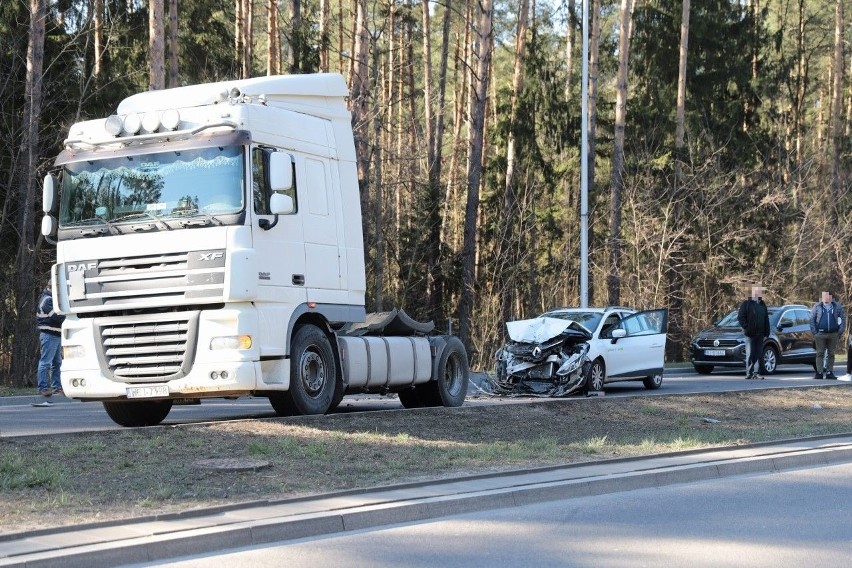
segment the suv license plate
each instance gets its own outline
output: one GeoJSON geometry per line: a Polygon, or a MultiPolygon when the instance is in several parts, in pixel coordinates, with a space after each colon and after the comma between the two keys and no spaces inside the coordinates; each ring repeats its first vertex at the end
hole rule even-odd
{"type": "Polygon", "coordinates": [[[726,351],[724,350],[705,350],[704,352],[705,356],[717,356],[721,357],[726,355],[726,351]]]}
{"type": "Polygon", "coordinates": [[[159,385],[157,386],[135,387],[128,387],[126,390],[127,394],[127,398],[144,398],[167,397],[169,396],[169,390],[167,385],[159,385]]]}

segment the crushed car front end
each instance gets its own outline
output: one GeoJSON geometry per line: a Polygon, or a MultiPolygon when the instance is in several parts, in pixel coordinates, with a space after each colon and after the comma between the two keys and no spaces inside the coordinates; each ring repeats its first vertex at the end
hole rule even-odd
{"type": "Polygon", "coordinates": [[[510,341],[495,353],[497,373],[494,388],[494,394],[556,397],[569,395],[581,391],[585,385],[589,361],[588,357],[590,332],[575,322],[550,318],[537,318],[507,323],[510,341]]]}

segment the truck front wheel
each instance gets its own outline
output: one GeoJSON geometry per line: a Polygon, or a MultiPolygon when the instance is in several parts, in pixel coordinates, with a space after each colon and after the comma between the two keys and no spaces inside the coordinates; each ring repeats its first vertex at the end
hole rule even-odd
{"type": "Polygon", "coordinates": [[[434,406],[457,407],[462,405],[467,395],[469,376],[469,367],[467,353],[461,341],[456,337],[449,337],[438,361],[435,379],[417,387],[422,390],[421,396],[426,406],[434,406]]]}
{"type": "MultiPolygon", "coordinates": [[[[298,327],[292,338],[290,366],[290,388],[279,403],[284,402],[282,410],[289,411],[293,414],[310,415],[326,413],[332,406],[338,380],[336,364],[332,347],[327,337],[318,327],[309,324],[298,327]]],[[[281,410],[273,403],[273,407],[281,414],[281,410]]]]}
{"type": "Polygon", "coordinates": [[[110,402],[104,401],[103,405],[110,418],[116,423],[125,427],[131,427],[152,426],[160,424],[169,413],[172,406],[173,401],[169,400],[156,400],[158,401],[110,402]]]}

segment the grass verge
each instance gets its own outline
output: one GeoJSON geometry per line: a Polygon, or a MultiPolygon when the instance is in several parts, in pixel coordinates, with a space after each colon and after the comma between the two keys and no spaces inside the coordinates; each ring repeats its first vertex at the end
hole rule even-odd
{"type": "Polygon", "coordinates": [[[68,524],[164,513],[259,499],[277,499],[409,481],[437,479],[463,475],[758,442],[852,431],[852,384],[827,387],[635,398],[542,400],[524,404],[416,410],[254,420],[52,436],[0,439],[0,534],[68,524]],[[221,458],[263,460],[270,465],[257,471],[238,472],[199,468],[198,461],[221,458]]]}

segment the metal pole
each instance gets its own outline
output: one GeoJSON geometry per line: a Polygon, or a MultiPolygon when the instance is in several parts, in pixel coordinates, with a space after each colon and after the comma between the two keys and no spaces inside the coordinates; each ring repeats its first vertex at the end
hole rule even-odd
{"type": "Polygon", "coordinates": [[[580,307],[588,307],[589,298],[588,263],[589,250],[588,237],[589,223],[588,200],[588,70],[589,33],[588,29],[589,21],[588,15],[589,5],[589,0],[583,0],[582,7],[582,60],[581,145],[581,171],[580,190],[581,194],[580,211],[580,257],[581,262],[580,269],[580,307]]]}

